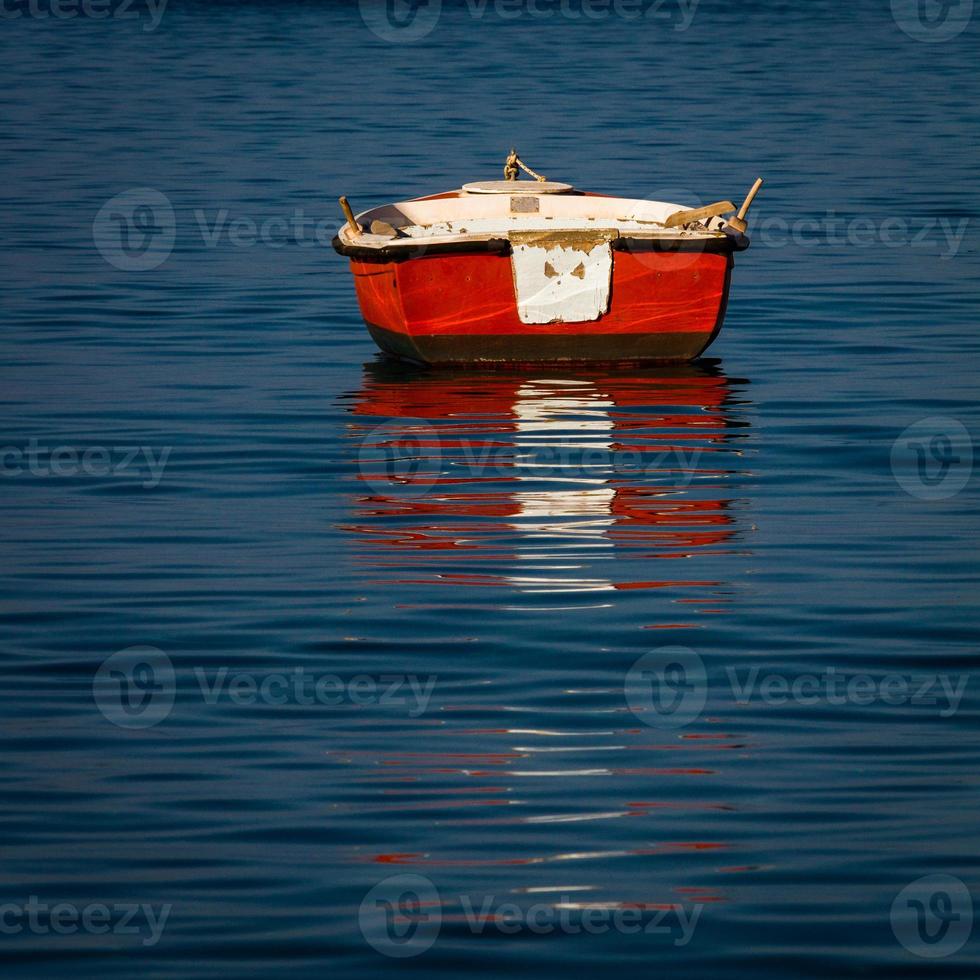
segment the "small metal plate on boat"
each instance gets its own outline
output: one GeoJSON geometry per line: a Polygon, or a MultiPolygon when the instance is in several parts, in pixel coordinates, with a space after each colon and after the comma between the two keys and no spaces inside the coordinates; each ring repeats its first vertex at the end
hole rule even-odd
{"type": "Polygon", "coordinates": [[[573,190],[572,186],[564,183],[548,181],[493,180],[495,181],[480,181],[464,184],[462,190],[467,193],[480,194],[537,195],[544,194],[556,194],[567,193],[573,190]]]}
{"type": "Polygon", "coordinates": [[[538,196],[515,195],[510,198],[510,213],[538,213],[540,206],[538,196]]]}
{"type": "Polygon", "coordinates": [[[509,236],[512,250],[511,260],[519,318],[522,323],[535,324],[562,322],[572,323],[596,320],[608,310],[613,260],[610,242],[618,234],[614,229],[584,232],[511,232],[509,236]]]}

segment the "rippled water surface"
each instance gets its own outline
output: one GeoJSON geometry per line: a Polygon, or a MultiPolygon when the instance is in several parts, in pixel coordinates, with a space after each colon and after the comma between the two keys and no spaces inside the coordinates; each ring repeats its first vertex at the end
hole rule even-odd
{"type": "Polygon", "coordinates": [[[411,44],[374,35],[354,5],[175,3],[159,20],[17,18],[0,22],[2,134],[2,597],[1,952],[11,976],[123,977],[470,975],[683,977],[976,976],[980,963],[967,892],[978,902],[977,496],[968,434],[977,429],[978,253],[976,19],[949,40],[917,41],[885,4],[727,5],[705,2],[644,19],[507,16],[447,2],[433,30],[411,44]],[[360,208],[495,177],[511,144],[548,176],[601,192],[693,203],[740,196],[759,172],[768,182],[752,213],[753,248],[738,257],[726,327],[702,363],[674,368],[433,373],[381,360],[363,329],[346,262],[330,250],[342,192],[360,208]],[[151,269],[106,260],[92,239],[102,205],[134,187],[159,193],[174,211],[173,245],[151,269]],[[931,875],[951,876],[937,904],[928,888],[896,913],[904,887],[931,875]],[[76,927],[56,906],[110,911],[76,927]]]}

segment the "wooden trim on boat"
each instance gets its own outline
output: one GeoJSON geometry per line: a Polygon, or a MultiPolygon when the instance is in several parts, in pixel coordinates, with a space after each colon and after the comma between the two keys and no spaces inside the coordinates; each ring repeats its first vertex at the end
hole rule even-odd
{"type": "Polygon", "coordinates": [[[723,254],[742,251],[749,248],[750,240],[745,235],[735,235],[725,232],[722,237],[678,239],[666,238],[641,238],[629,236],[621,236],[611,241],[611,246],[614,251],[636,252],[665,252],[723,254]]]}
{"type": "MultiPolygon", "coordinates": [[[[410,243],[403,239],[396,244],[373,247],[345,242],[336,235],[331,242],[338,254],[360,261],[398,262],[435,255],[486,254],[511,255],[511,242],[506,238],[493,237],[485,239],[425,244],[423,240],[414,240],[410,243]]],[[[749,239],[743,235],[726,233],[720,236],[697,238],[644,238],[620,236],[609,243],[614,251],[725,254],[742,251],[749,247],[749,239]]]]}
{"type": "Polygon", "coordinates": [[[511,250],[509,241],[505,238],[492,238],[466,241],[425,244],[423,240],[399,240],[404,244],[375,247],[348,244],[336,235],[332,241],[333,248],[340,254],[360,261],[399,262],[432,255],[487,254],[509,255],[511,250]]]}

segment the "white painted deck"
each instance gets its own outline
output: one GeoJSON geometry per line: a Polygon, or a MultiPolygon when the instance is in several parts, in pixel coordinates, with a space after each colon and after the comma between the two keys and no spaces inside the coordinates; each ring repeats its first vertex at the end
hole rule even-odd
{"type": "MultiPolygon", "coordinates": [[[[720,220],[715,218],[693,227],[666,229],[662,223],[668,216],[691,205],[641,199],[609,198],[557,193],[536,195],[524,192],[519,195],[496,193],[462,193],[457,197],[401,202],[364,211],[356,216],[364,231],[356,240],[357,245],[369,248],[414,247],[423,239],[426,244],[461,243],[510,237],[512,233],[605,231],[613,236],[671,240],[698,239],[723,237],[720,220]],[[395,229],[397,235],[369,233],[373,221],[383,222],[395,229]]],[[[340,237],[348,245],[356,242],[346,224],[341,230],[340,237]]],[[[533,188],[533,182],[520,182],[522,187],[533,188]]]]}

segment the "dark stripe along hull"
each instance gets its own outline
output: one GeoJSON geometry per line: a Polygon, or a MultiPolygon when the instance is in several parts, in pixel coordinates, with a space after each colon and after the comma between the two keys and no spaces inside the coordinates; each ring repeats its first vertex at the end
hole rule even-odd
{"type": "Polygon", "coordinates": [[[560,335],[532,336],[510,335],[421,335],[411,336],[369,323],[368,328],[373,340],[382,351],[407,360],[424,364],[453,365],[521,364],[538,362],[557,363],[670,363],[695,359],[708,347],[714,335],[710,333],[653,333],[601,335],[571,332],[581,324],[568,324],[569,333],[560,335]]]}

